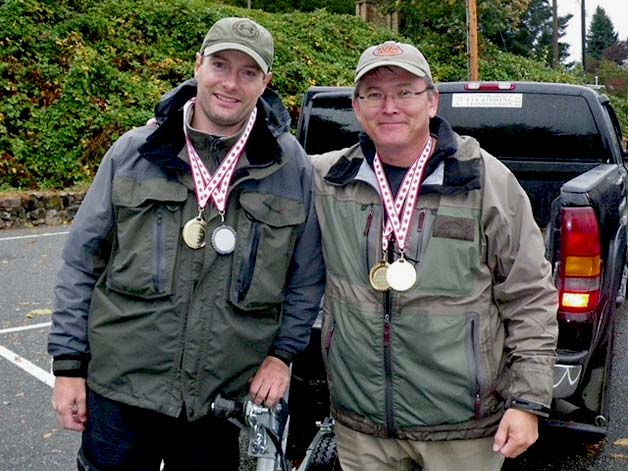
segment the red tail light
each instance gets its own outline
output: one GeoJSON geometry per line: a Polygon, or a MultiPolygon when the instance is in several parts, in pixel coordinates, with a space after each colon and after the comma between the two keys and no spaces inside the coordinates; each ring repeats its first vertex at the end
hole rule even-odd
{"type": "Polygon", "coordinates": [[[587,207],[583,208],[562,208],[561,213],[561,255],[559,276],[560,304],[559,309],[564,312],[581,313],[588,312],[594,309],[599,302],[602,268],[600,239],[598,222],[593,208],[587,207]]]}

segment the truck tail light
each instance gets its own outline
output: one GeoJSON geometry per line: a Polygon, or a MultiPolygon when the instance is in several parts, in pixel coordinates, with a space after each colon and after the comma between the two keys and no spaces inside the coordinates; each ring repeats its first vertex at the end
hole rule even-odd
{"type": "Polygon", "coordinates": [[[576,208],[568,208],[561,209],[561,255],[559,275],[559,289],[560,303],[559,310],[572,313],[584,313],[593,310],[599,302],[602,270],[601,249],[598,220],[592,207],[576,208]]]}

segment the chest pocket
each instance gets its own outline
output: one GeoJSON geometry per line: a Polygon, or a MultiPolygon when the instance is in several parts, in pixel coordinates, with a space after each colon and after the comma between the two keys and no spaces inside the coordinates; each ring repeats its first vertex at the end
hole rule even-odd
{"type": "Polygon", "coordinates": [[[246,192],[239,195],[239,202],[244,214],[239,219],[237,228],[238,238],[241,242],[236,249],[232,269],[232,279],[236,282],[231,285],[230,300],[233,305],[243,311],[262,311],[258,314],[277,315],[283,298],[283,290],[287,277],[297,236],[301,225],[305,220],[305,210],[302,203],[275,195],[246,192]]]}
{"type": "Polygon", "coordinates": [[[454,215],[437,214],[433,222],[431,237],[420,266],[419,289],[433,294],[449,296],[462,296],[470,294],[475,285],[480,258],[479,214],[465,213],[454,215]]]}
{"type": "Polygon", "coordinates": [[[116,213],[116,235],[107,274],[107,285],[110,289],[125,294],[149,299],[171,295],[173,291],[173,277],[181,223],[182,207],[188,196],[188,191],[182,184],[161,179],[150,180],[140,183],[123,179],[114,182],[112,198],[116,213]]]}

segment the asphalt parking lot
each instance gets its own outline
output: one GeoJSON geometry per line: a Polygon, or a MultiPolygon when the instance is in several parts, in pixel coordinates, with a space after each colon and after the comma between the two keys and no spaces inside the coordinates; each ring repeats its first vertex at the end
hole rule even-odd
{"type": "Polygon", "coordinates": [[[54,277],[59,262],[58,258],[67,228],[46,229],[0,232],[0,375],[3,379],[0,383],[0,470],[66,471],[76,469],[75,458],[80,438],[78,434],[60,430],[50,404],[50,399],[53,377],[49,372],[50,360],[45,350],[52,306],[52,289],[54,277]]]}
{"type": "MultiPolygon", "coordinates": [[[[54,277],[59,265],[59,256],[67,231],[66,227],[25,230],[0,231],[0,376],[0,471],[68,471],[76,469],[75,458],[80,438],[79,434],[60,430],[50,404],[50,399],[53,376],[49,373],[50,359],[45,351],[52,307],[54,277]]],[[[628,367],[628,302],[619,311],[616,324],[609,434],[605,440],[592,444],[582,444],[572,437],[563,436],[555,432],[545,437],[520,459],[508,461],[503,471],[628,471],[628,367]]],[[[242,470],[253,469],[252,461],[244,461],[242,470]]]]}

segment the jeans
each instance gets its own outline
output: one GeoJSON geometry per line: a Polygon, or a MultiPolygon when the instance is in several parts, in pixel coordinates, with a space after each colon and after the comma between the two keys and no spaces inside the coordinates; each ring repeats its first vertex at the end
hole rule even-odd
{"type": "Polygon", "coordinates": [[[237,471],[239,464],[239,429],[231,423],[209,415],[193,422],[188,421],[183,410],[179,418],[174,418],[152,411],[113,401],[88,390],[88,421],[82,436],[82,442],[78,457],[78,471],[158,471],[163,460],[166,471],[237,471]]]}

